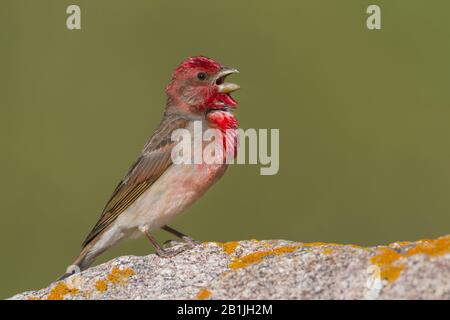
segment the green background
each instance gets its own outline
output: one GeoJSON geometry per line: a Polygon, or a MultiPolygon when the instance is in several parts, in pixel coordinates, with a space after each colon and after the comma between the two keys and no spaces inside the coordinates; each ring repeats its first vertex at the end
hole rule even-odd
{"type": "MultiPolygon", "coordinates": [[[[200,240],[272,239],[281,238],[302,241],[326,241],[369,245],[434,237],[448,233],[450,222],[450,89],[450,26],[448,1],[360,1],[231,1],[121,1],[1,0],[0,5],[0,195],[1,233],[0,297],[4,298],[24,290],[43,287],[60,275],[78,253],[82,241],[95,222],[111,193],[160,119],[165,101],[164,89],[175,66],[187,56],[202,54],[239,69],[242,73],[232,78],[243,88],[233,96],[240,102],[237,113],[242,128],[280,128],[280,172],[274,176],[261,176],[257,165],[233,166],[216,186],[172,225],[200,240]],[[379,4],[382,10],[382,31],[369,31],[366,27],[366,9],[369,4],[379,4]],[[66,6],[77,3],[82,9],[82,31],[66,30],[66,6]]],[[[120,255],[144,255],[154,251],[145,238],[125,242],[102,256],[97,263],[120,255]]],[[[170,237],[163,232],[156,232],[160,242],[170,237]]]]}

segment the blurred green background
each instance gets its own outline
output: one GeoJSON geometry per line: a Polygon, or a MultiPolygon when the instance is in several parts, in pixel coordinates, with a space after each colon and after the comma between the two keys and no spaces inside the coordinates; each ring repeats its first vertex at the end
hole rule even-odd
{"type": "MultiPolygon", "coordinates": [[[[272,239],[281,238],[308,242],[325,241],[369,245],[434,237],[448,233],[450,224],[450,40],[449,1],[315,1],[186,1],[182,2],[126,0],[67,1],[55,0],[1,0],[0,5],[0,174],[1,250],[0,297],[5,298],[21,291],[43,287],[60,275],[79,252],[81,242],[94,224],[111,193],[160,119],[165,101],[164,89],[175,66],[187,56],[202,54],[239,69],[242,74],[232,77],[243,89],[233,96],[240,102],[237,114],[242,128],[280,128],[280,172],[274,176],[260,176],[257,165],[233,166],[211,192],[171,225],[200,240],[272,239]],[[369,31],[366,27],[366,9],[369,4],[379,4],[382,10],[382,31],[369,31]],[[82,11],[82,31],[66,30],[66,9],[69,4],[79,4],[82,11]]],[[[153,250],[147,240],[141,238],[125,242],[102,256],[96,263],[121,255],[145,255],[153,250]]],[[[157,232],[160,242],[170,238],[165,232],[157,232]]]]}

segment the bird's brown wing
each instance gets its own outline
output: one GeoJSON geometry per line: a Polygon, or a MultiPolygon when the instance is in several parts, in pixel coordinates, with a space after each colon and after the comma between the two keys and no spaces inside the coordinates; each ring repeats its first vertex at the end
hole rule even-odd
{"type": "Polygon", "coordinates": [[[130,168],[123,180],[119,183],[105,207],[99,220],[83,242],[83,248],[87,245],[97,236],[103,231],[140,196],[163,174],[172,163],[171,158],[171,151],[175,144],[171,139],[172,131],[179,128],[184,128],[188,125],[188,120],[172,115],[168,115],[163,120],[158,128],[146,144],[138,158],[130,168]]]}

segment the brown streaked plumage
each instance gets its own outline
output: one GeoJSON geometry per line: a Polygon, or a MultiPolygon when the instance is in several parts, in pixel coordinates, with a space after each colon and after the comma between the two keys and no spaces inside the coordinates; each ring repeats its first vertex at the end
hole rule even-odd
{"type": "Polygon", "coordinates": [[[174,129],[184,128],[188,125],[189,120],[182,118],[176,114],[170,114],[162,119],[161,123],[157,129],[145,145],[140,155],[128,171],[124,178],[118,185],[107,203],[99,220],[96,224],[83,243],[83,248],[110,224],[132,203],[160,177],[172,163],[171,158],[171,152],[175,143],[171,141],[171,135],[174,129]]]}
{"type": "Polygon", "coordinates": [[[195,121],[202,121],[204,130],[211,128],[220,128],[224,138],[214,141],[226,152],[233,152],[234,148],[226,148],[227,141],[236,141],[235,135],[229,137],[225,129],[237,128],[237,122],[230,110],[237,105],[230,93],[238,89],[237,85],[223,82],[226,76],[237,71],[231,68],[223,67],[214,60],[204,57],[187,58],[175,71],[170,82],[166,89],[167,97],[166,111],[158,127],[144,146],[140,154],[116,188],[104,208],[100,218],[86,238],[81,252],[68,271],[60,279],[70,276],[78,268],[83,271],[92,263],[97,256],[125,238],[145,233],[160,256],[169,255],[156,241],[150,233],[153,229],[161,228],[192,244],[195,240],[169,227],[167,223],[182,212],[204,194],[223,174],[228,166],[224,163],[218,164],[173,164],[171,157],[172,150],[177,143],[172,141],[171,137],[174,129],[185,129],[192,133],[195,121]]]}

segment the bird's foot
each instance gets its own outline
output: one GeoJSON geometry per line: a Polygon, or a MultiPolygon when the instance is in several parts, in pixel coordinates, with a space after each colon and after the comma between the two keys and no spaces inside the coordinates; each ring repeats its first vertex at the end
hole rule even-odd
{"type": "Polygon", "coordinates": [[[166,225],[162,227],[162,229],[172,234],[181,239],[186,243],[193,247],[198,245],[201,243],[197,241],[181,232],[178,231],[172,228],[167,225],[166,225]]]}
{"type": "Polygon", "coordinates": [[[183,241],[193,247],[198,246],[196,245],[200,245],[200,242],[188,236],[183,236],[182,239],[183,241]]]}
{"type": "Polygon", "coordinates": [[[175,256],[189,249],[190,247],[191,246],[186,246],[184,243],[170,240],[165,242],[161,248],[156,250],[156,254],[161,257],[164,258],[170,258],[175,256]]]}
{"type": "Polygon", "coordinates": [[[201,244],[199,241],[197,241],[190,237],[186,236],[182,237],[182,242],[174,240],[168,240],[164,242],[163,247],[166,248],[170,248],[181,245],[185,245],[186,244],[190,246],[188,247],[194,247],[201,244]]]}
{"type": "Polygon", "coordinates": [[[164,242],[162,246],[165,249],[169,249],[174,247],[179,246],[184,244],[184,242],[182,242],[174,240],[168,240],[164,242]]]}

